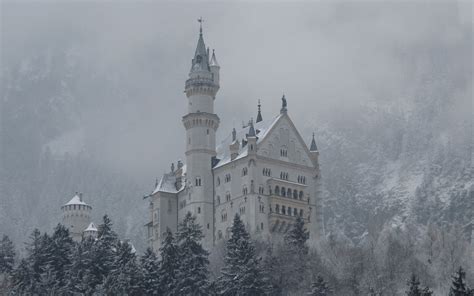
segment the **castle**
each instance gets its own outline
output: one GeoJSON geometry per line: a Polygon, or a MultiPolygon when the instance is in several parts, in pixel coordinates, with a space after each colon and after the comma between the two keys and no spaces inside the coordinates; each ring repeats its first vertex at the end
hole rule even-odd
{"type": "Polygon", "coordinates": [[[70,201],[65,204],[61,207],[62,213],[62,224],[69,229],[70,234],[73,240],[79,242],[85,237],[89,237],[96,238],[98,230],[97,229],[93,222],[91,222],[91,217],[92,207],[83,201],[82,197],[82,193],[76,193],[70,201]]]}
{"type": "Polygon", "coordinates": [[[188,103],[188,113],[181,119],[186,131],[186,163],[178,161],[176,167],[173,163],[169,172],[163,175],[151,194],[145,197],[149,200],[149,221],[146,225],[149,246],[158,251],[166,229],[176,232],[179,223],[187,212],[191,212],[202,227],[204,236],[203,245],[209,248],[221,240],[228,238],[234,216],[237,212],[254,238],[269,239],[282,236],[291,227],[297,216],[302,216],[310,233],[310,241],[316,241],[321,235],[323,230],[322,219],[322,208],[319,190],[320,173],[318,159],[319,153],[315,142],[314,135],[308,147],[290,118],[285,96],[283,96],[281,110],[275,117],[267,119],[262,117],[260,102],[255,122],[251,120],[240,129],[233,129],[221,143],[216,146],[216,133],[221,119],[214,112],[214,103],[219,87],[220,69],[214,50],[211,55],[204,42],[201,23],[198,41],[188,78],[185,83],[185,92],[188,103]]]}

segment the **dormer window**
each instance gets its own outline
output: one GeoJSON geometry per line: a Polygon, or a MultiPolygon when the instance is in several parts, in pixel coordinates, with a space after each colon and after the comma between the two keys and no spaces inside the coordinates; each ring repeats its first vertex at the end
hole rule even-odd
{"type": "Polygon", "coordinates": [[[242,171],[242,176],[246,176],[248,174],[248,170],[247,167],[244,167],[242,171]]]}
{"type": "Polygon", "coordinates": [[[195,182],[195,186],[201,186],[201,178],[200,177],[196,177],[195,182]]]}

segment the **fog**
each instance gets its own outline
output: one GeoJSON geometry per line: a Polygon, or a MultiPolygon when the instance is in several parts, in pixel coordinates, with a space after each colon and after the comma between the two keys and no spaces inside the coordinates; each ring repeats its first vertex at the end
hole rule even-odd
{"type": "Polygon", "coordinates": [[[307,133],[303,135],[309,141],[310,131],[321,125],[350,126],[352,120],[358,120],[357,106],[380,102],[399,104],[409,112],[416,88],[420,83],[419,76],[433,70],[430,66],[433,53],[450,67],[449,75],[457,75],[449,91],[456,94],[456,104],[460,106],[449,119],[453,119],[472,102],[472,80],[470,76],[472,59],[471,7],[470,3],[435,2],[346,2],[254,3],[180,2],[176,3],[138,2],[38,2],[2,2],[2,67],[12,70],[36,55],[52,55],[65,50],[80,70],[77,77],[81,80],[96,76],[107,81],[96,80],[93,88],[87,90],[87,97],[75,97],[75,127],[83,127],[86,140],[86,151],[116,169],[151,181],[168,168],[171,162],[183,157],[184,129],[180,119],[186,112],[186,100],[183,91],[198,36],[197,17],[204,17],[203,29],[206,45],[215,50],[221,69],[221,87],[215,102],[216,112],[221,119],[218,138],[224,137],[236,126],[256,115],[257,99],[261,100],[264,117],[275,116],[279,109],[283,92],[288,99],[289,113],[297,125],[307,133]],[[106,88],[115,84],[117,92],[104,94],[106,88]]]}

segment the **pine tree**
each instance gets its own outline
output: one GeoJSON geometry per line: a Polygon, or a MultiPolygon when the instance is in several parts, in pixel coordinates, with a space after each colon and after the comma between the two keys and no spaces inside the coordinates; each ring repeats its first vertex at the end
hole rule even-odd
{"type": "Polygon", "coordinates": [[[255,249],[250,239],[250,236],[238,214],[236,214],[231,230],[231,237],[226,243],[226,256],[224,260],[226,266],[222,269],[222,273],[217,282],[218,295],[266,295],[270,294],[271,289],[265,277],[255,253],[255,249]]]}
{"type": "Polygon", "coordinates": [[[127,242],[119,242],[117,246],[117,251],[114,260],[114,267],[106,278],[104,285],[104,289],[107,295],[143,295],[143,288],[142,281],[143,279],[141,271],[142,271],[137,263],[136,256],[132,250],[131,245],[127,242]]]}
{"type": "Polygon", "coordinates": [[[177,282],[174,291],[174,295],[191,295],[195,296],[204,295],[209,295],[210,293],[208,274],[208,268],[209,262],[208,258],[209,254],[202,246],[200,242],[204,236],[202,233],[201,226],[195,222],[196,218],[188,212],[182,222],[179,223],[177,237],[178,253],[180,257],[179,266],[177,273],[177,282]]]}
{"type": "Polygon", "coordinates": [[[102,283],[104,283],[105,278],[109,275],[114,268],[115,256],[117,250],[118,240],[117,234],[113,231],[112,227],[113,225],[109,217],[106,214],[103,218],[103,223],[99,225],[98,232],[98,236],[97,240],[93,245],[91,253],[93,265],[90,270],[91,274],[89,285],[93,288],[102,283]]]}
{"type": "Polygon", "coordinates": [[[305,283],[305,278],[310,278],[307,267],[308,261],[308,247],[306,243],[309,237],[309,233],[305,228],[305,224],[302,217],[298,216],[292,227],[285,236],[284,241],[285,243],[282,251],[280,263],[282,276],[281,276],[283,291],[284,294],[292,294],[307,287],[308,283],[305,283]]]}
{"type": "Polygon", "coordinates": [[[407,284],[409,288],[406,292],[405,292],[407,296],[430,296],[434,293],[427,287],[423,289],[420,288],[420,283],[415,274],[412,274],[411,278],[410,279],[407,284]]]}
{"type": "Polygon", "coordinates": [[[160,265],[158,259],[156,255],[150,247],[145,252],[141,258],[141,264],[143,276],[143,287],[145,295],[160,295],[164,294],[160,291],[160,282],[159,271],[160,265]]]}
{"type": "Polygon", "coordinates": [[[305,228],[304,221],[301,216],[297,216],[296,220],[291,229],[285,236],[285,243],[290,246],[296,251],[300,254],[307,254],[308,250],[306,243],[309,237],[309,232],[305,228]]]}
{"type": "Polygon", "coordinates": [[[474,291],[470,289],[467,286],[465,282],[465,278],[466,274],[462,267],[459,267],[459,268],[455,275],[453,276],[452,281],[452,285],[450,289],[450,293],[449,296],[470,296],[474,295],[474,291]]]}
{"type": "Polygon", "coordinates": [[[71,256],[74,243],[72,239],[69,234],[69,230],[59,223],[54,230],[54,232],[51,238],[51,243],[47,248],[48,251],[47,268],[50,274],[48,275],[58,288],[62,288],[66,286],[66,276],[67,272],[70,268],[71,264],[71,256]]]}
{"type": "Polygon", "coordinates": [[[271,295],[283,295],[282,279],[281,281],[282,274],[280,269],[281,265],[280,258],[274,255],[273,245],[269,245],[266,249],[265,256],[263,260],[263,267],[265,274],[269,280],[270,288],[271,295]]]}
{"type": "Polygon", "coordinates": [[[171,230],[167,228],[162,246],[161,245],[160,251],[161,259],[159,265],[158,277],[159,281],[159,287],[161,295],[171,295],[176,288],[177,282],[178,277],[177,276],[178,269],[180,265],[179,260],[178,248],[176,244],[171,230]]]}
{"type": "Polygon", "coordinates": [[[311,292],[307,294],[309,295],[314,296],[326,296],[331,294],[331,289],[330,289],[322,276],[318,275],[316,279],[311,286],[311,292]]]}
{"type": "Polygon", "coordinates": [[[37,290],[36,288],[37,284],[35,278],[34,273],[29,263],[26,259],[22,259],[19,264],[14,270],[12,276],[12,282],[11,289],[12,295],[32,295],[37,290]]]}
{"type": "Polygon", "coordinates": [[[14,246],[12,242],[7,235],[4,235],[0,243],[0,274],[10,274],[13,270],[14,266],[15,250],[14,246]]]}
{"type": "Polygon", "coordinates": [[[92,261],[92,250],[94,242],[94,239],[90,238],[86,238],[80,243],[75,245],[72,252],[71,259],[72,263],[69,271],[68,272],[69,283],[67,285],[69,291],[81,294],[91,294],[94,288],[91,284],[91,266],[96,263],[92,261]]]}

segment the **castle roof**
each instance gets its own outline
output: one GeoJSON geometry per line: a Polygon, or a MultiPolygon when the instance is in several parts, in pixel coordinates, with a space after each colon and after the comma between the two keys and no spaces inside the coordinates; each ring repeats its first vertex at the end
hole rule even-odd
{"type": "Polygon", "coordinates": [[[172,173],[168,173],[164,174],[152,193],[152,195],[157,193],[158,192],[173,193],[177,193],[179,190],[176,189],[176,176],[172,173]]]}
{"type": "Polygon", "coordinates": [[[69,202],[65,204],[65,206],[68,205],[89,205],[87,204],[81,200],[81,198],[77,193],[69,202]]]}
{"type": "MultiPolygon", "coordinates": [[[[258,138],[257,140],[257,144],[263,141],[268,134],[271,129],[276,123],[284,114],[278,114],[278,116],[268,120],[263,120],[257,123],[253,123],[253,127],[258,138]]],[[[228,135],[216,148],[217,154],[216,158],[221,159],[215,168],[225,165],[231,161],[231,157],[229,149],[229,145],[233,143],[232,135],[228,135]]],[[[249,127],[247,126],[240,129],[236,129],[236,140],[241,140],[246,138],[246,134],[249,133],[249,127]]],[[[245,146],[243,148],[242,145],[239,149],[238,156],[234,159],[239,159],[243,157],[247,156],[247,150],[245,146]]]]}
{"type": "Polygon", "coordinates": [[[94,223],[92,222],[91,222],[88,227],[84,230],[85,232],[89,231],[93,232],[97,232],[98,230],[94,223]]]}

